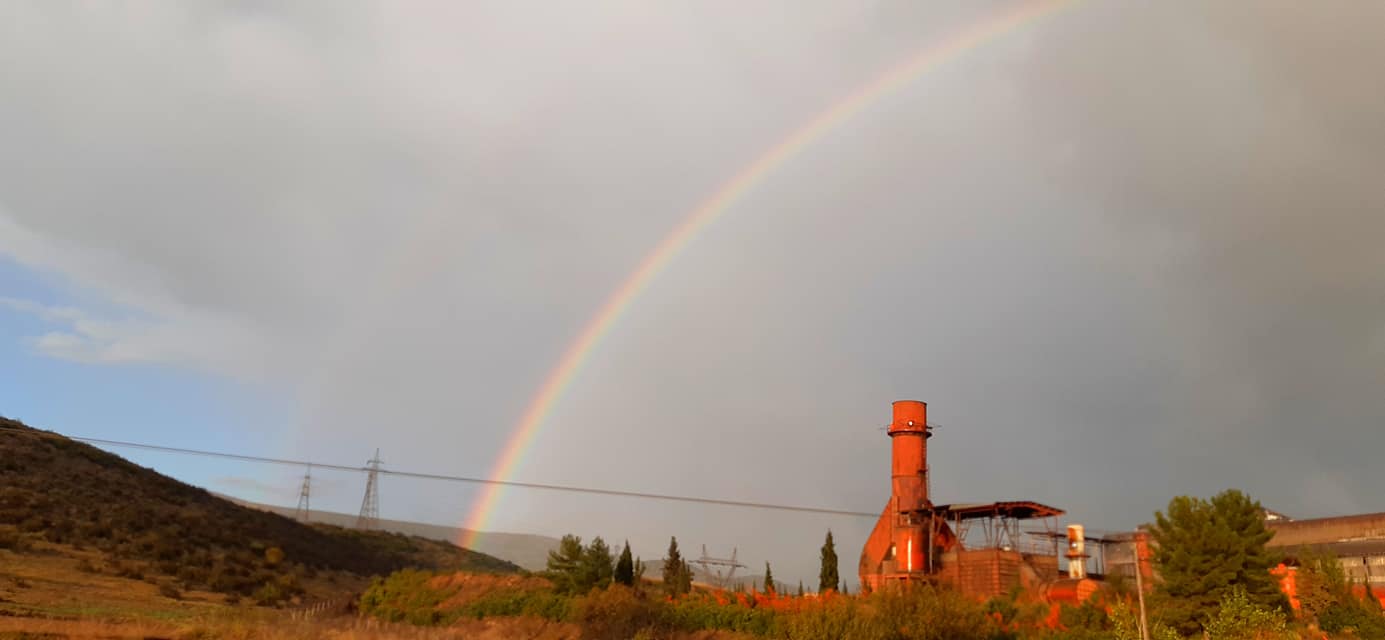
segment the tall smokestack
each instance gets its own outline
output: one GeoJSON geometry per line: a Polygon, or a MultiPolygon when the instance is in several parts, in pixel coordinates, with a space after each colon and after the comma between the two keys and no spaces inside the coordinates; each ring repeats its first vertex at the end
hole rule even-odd
{"type": "Polygon", "coordinates": [[[891,497],[863,547],[860,563],[861,583],[872,589],[879,588],[893,580],[914,580],[936,571],[934,550],[945,552],[958,546],[957,538],[943,518],[933,511],[928,485],[927,441],[932,434],[927,422],[927,408],[924,402],[911,400],[893,402],[893,419],[888,428],[888,434],[891,439],[891,497]]]}
{"type": "Polygon", "coordinates": [[[893,402],[893,420],[887,432],[892,440],[892,490],[896,512],[914,511],[925,508],[928,504],[927,453],[927,440],[931,435],[927,423],[927,411],[925,402],[911,400],[893,402]]]}

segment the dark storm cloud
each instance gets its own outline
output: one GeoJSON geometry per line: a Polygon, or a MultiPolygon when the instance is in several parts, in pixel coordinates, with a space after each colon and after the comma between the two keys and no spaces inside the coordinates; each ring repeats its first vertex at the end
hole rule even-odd
{"type": "MultiPolygon", "coordinates": [[[[682,253],[618,322],[566,394],[520,469],[522,479],[872,510],[885,500],[888,401],[924,398],[943,427],[931,444],[939,500],[1030,498],[1056,503],[1093,528],[1134,526],[1173,494],[1239,487],[1296,516],[1383,508],[1368,485],[1385,418],[1385,284],[1382,89],[1372,68],[1385,52],[1372,32],[1382,9],[1347,1],[1311,14],[1291,3],[1153,5],[1087,2],[954,60],[845,123],[768,177],[682,253]]],[[[47,354],[86,362],[171,364],[253,382],[299,407],[297,445],[324,460],[352,460],[388,424],[387,461],[404,468],[483,474],[551,365],[605,297],[683,215],[754,156],[899,59],[993,10],[975,3],[782,6],[554,3],[541,13],[507,3],[354,6],[180,5],[102,14],[37,3],[0,10],[0,251],[23,266],[60,277],[75,304],[56,309],[6,297],[5,309],[47,318],[53,330],[27,339],[47,354]]],[[[807,575],[823,530],[833,526],[849,559],[870,524],[509,492],[494,524],[505,529],[626,536],[653,557],[669,535],[730,547],[807,575]]],[[[399,480],[390,499],[399,517],[458,520],[474,493],[399,480]]]]}

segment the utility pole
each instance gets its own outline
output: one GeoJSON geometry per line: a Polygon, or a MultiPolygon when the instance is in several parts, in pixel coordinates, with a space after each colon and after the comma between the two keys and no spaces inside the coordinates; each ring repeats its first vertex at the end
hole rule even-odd
{"type": "Polygon", "coordinates": [[[295,520],[306,523],[310,518],[310,495],[311,473],[311,465],[309,465],[306,470],[300,490],[300,494],[298,504],[295,511],[295,520]]]}
{"type": "Polygon", "coordinates": [[[1140,631],[1142,640],[1150,640],[1149,635],[1143,586],[1142,577],[1142,569],[1138,541],[1132,541],[1132,555],[1134,559],[1134,565],[1137,591],[1140,614],[1140,631]]]}
{"type": "Polygon", "coordinates": [[[356,527],[363,530],[373,530],[378,528],[379,512],[378,481],[378,474],[382,462],[379,458],[379,449],[377,448],[374,457],[368,461],[366,469],[368,473],[366,489],[356,527]]]}

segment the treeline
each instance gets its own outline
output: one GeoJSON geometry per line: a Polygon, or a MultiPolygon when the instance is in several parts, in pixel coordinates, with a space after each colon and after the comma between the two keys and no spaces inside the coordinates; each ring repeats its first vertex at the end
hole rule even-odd
{"type": "MultiPolygon", "coordinates": [[[[362,612],[390,619],[442,625],[466,617],[530,616],[579,625],[585,638],[659,638],[683,631],[725,630],[787,640],[847,639],[880,640],[1140,640],[1146,632],[1151,640],[1311,640],[1358,638],[1385,639],[1385,616],[1369,584],[1351,584],[1337,558],[1306,549],[1282,558],[1266,546],[1271,536],[1264,523],[1261,504],[1233,489],[1208,499],[1177,497],[1148,526],[1159,577],[1148,591],[1146,616],[1140,616],[1139,599],[1128,581],[1113,580],[1081,606],[1052,606],[1020,589],[980,603],[946,588],[925,584],[844,598],[831,532],[820,550],[819,598],[792,598],[692,589],[692,572],[673,538],[662,564],[662,584],[643,581],[644,562],[630,557],[628,542],[617,555],[598,537],[587,544],[569,535],[551,556],[546,578],[551,587],[495,590],[467,600],[430,581],[429,574],[398,574],[375,584],[362,601],[362,612]],[[1294,566],[1296,607],[1290,604],[1275,574],[1286,560],[1294,566]],[[421,609],[408,603],[446,603],[421,609]]],[[[767,563],[764,584],[777,588],[767,563]]]]}
{"type": "MultiPolygon", "coordinates": [[[[569,534],[563,536],[557,549],[550,551],[544,575],[550,579],[559,593],[579,594],[616,584],[641,589],[646,567],[640,558],[633,558],[628,540],[619,554],[613,554],[608,544],[598,535],[584,546],[579,536],[569,534]]],[[[683,558],[675,535],[671,540],[663,561],[659,589],[664,596],[674,598],[691,592],[694,575],[689,562],[683,558]]],[[[839,576],[834,542],[830,529],[820,552],[819,592],[824,593],[846,589],[839,576]]],[[[774,578],[770,563],[766,562],[763,577],[759,584],[766,594],[777,594],[780,590],[774,578]]],[[[797,596],[804,596],[804,588],[800,581],[797,596]]]]}

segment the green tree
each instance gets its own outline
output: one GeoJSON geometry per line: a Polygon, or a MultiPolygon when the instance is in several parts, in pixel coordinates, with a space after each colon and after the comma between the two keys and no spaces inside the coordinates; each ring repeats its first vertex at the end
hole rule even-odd
{"type": "Polygon", "coordinates": [[[1294,637],[1287,631],[1287,623],[1284,613],[1280,610],[1253,602],[1243,587],[1232,586],[1222,599],[1216,612],[1206,625],[1206,635],[1209,640],[1288,640],[1294,637]]]}
{"type": "Polygon", "coordinates": [[[581,561],[580,580],[577,586],[583,592],[588,591],[594,587],[599,588],[604,588],[610,585],[614,572],[614,561],[609,547],[600,536],[596,536],[583,552],[581,561]]]}
{"type": "Polygon", "coordinates": [[[665,594],[673,598],[689,591],[683,587],[686,581],[690,586],[690,569],[683,560],[675,537],[671,537],[670,544],[663,564],[662,577],[665,594]]]}
{"type": "Polygon", "coordinates": [[[1264,546],[1273,534],[1264,526],[1261,504],[1235,489],[1225,491],[1208,500],[1184,496],[1171,499],[1166,512],[1157,512],[1150,532],[1155,544],[1154,560],[1163,580],[1156,586],[1161,618],[1182,635],[1193,635],[1209,622],[1223,600],[1236,588],[1241,588],[1250,603],[1263,607],[1282,608],[1285,600],[1273,576],[1268,572],[1277,562],[1264,546]]]}
{"type": "Polygon", "coordinates": [[[837,589],[839,584],[838,561],[832,534],[830,529],[827,533],[825,542],[821,550],[820,558],[821,560],[819,586],[819,593],[837,589]]]}
{"type": "Polygon", "coordinates": [[[775,583],[769,562],[766,562],[764,581],[764,591],[768,594],[774,594],[776,591],[775,583]]]}
{"type": "Polygon", "coordinates": [[[549,552],[547,563],[547,570],[550,578],[554,583],[556,590],[563,593],[570,593],[577,592],[581,581],[580,574],[582,567],[584,552],[580,537],[568,533],[561,539],[558,549],[549,552]]]}
{"type": "Polygon", "coordinates": [[[798,585],[797,596],[801,598],[805,595],[804,585],[801,579],[798,585]]]}
{"type": "Polygon", "coordinates": [[[635,581],[634,562],[629,544],[627,539],[624,545],[623,549],[615,566],[613,578],[615,582],[628,586],[633,586],[635,581]]]}

